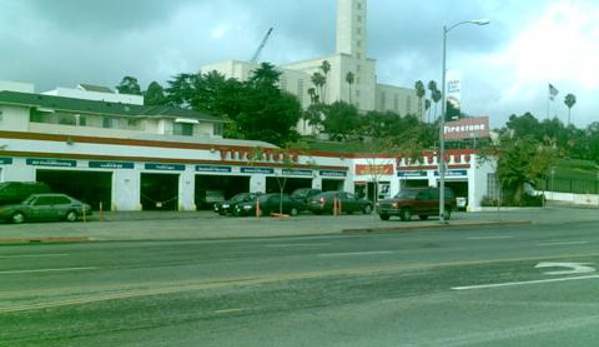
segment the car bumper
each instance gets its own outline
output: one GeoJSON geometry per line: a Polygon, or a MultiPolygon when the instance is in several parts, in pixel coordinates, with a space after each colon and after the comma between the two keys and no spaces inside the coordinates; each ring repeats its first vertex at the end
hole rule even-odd
{"type": "Polygon", "coordinates": [[[377,212],[379,215],[391,215],[398,216],[400,215],[400,211],[399,209],[385,208],[379,208],[378,207],[377,212]]]}

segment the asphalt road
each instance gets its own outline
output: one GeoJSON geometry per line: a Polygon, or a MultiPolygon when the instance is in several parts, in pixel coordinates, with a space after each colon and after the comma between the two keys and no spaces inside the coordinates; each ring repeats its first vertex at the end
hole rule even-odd
{"type": "Polygon", "coordinates": [[[540,225],[478,230],[444,230],[412,231],[400,234],[336,235],[223,240],[116,242],[60,245],[2,246],[0,253],[0,346],[503,346],[594,346],[599,344],[599,260],[599,223],[584,222],[558,225],[540,225]]]}

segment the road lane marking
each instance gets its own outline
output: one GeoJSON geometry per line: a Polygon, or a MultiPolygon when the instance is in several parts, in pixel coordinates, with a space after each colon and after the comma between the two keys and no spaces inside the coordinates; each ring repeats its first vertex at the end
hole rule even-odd
{"type": "Polygon", "coordinates": [[[303,247],[322,246],[326,246],[331,244],[329,243],[306,243],[302,244],[277,244],[265,245],[265,247],[270,248],[278,248],[297,247],[303,247]]]}
{"type": "Polygon", "coordinates": [[[70,255],[68,254],[26,254],[24,255],[16,255],[0,256],[0,259],[10,259],[29,258],[34,258],[53,257],[62,257],[70,255]]]}
{"type": "Polygon", "coordinates": [[[319,257],[325,257],[344,256],[365,255],[389,254],[396,252],[394,251],[386,250],[384,251],[373,251],[353,252],[333,253],[326,253],[318,254],[319,257]]]}
{"type": "Polygon", "coordinates": [[[91,270],[95,270],[98,268],[96,267],[75,267],[73,268],[67,268],[45,269],[40,269],[20,270],[16,270],[0,271],[0,275],[11,274],[21,274],[36,273],[57,272],[80,271],[91,270]]]}
{"type": "Polygon", "coordinates": [[[506,236],[490,236],[472,237],[468,237],[467,240],[489,240],[506,239],[510,239],[514,237],[515,236],[504,235],[506,236]]]}
{"type": "Polygon", "coordinates": [[[590,242],[586,241],[569,241],[567,242],[560,242],[544,243],[540,243],[536,244],[536,246],[541,247],[555,246],[570,245],[576,245],[587,244],[590,242]]]}
{"type": "Polygon", "coordinates": [[[585,276],[571,277],[552,279],[538,280],[524,281],[510,282],[489,284],[466,286],[452,287],[451,290],[461,290],[484,289],[504,287],[525,285],[538,284],[558,282],[573,281],[578,280],[599,279],[599,275],[588,275],[590,276],[585,276]]]}
{"type": "Polygon", "coordinates": [[[245,310],[243,309],[225,309],[221,310],[216,310],[215,313],[220,314],[235,313],[240,312],[245,310]]]}

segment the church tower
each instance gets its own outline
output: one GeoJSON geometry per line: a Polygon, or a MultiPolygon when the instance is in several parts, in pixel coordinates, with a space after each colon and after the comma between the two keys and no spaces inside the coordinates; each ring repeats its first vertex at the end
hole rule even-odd
{"type": "Polygon", "coordinates": [[[336,54],[348,54],[359,59],[366,59],[366,31],[367,25],[366,21],[367,17],[367,0],[337,0],[337,13],[336,36],[336,54]]]}

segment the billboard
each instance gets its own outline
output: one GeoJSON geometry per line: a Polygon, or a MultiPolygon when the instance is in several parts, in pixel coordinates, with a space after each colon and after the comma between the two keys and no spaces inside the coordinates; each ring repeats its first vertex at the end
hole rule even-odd
{"type": "Polygon", "coordinates": [[[460,106],[461,100],[461,72],[456,70],[447,70],[447,86],[446,84],[447,91],[447,102],[452,104],[454,108],[459,109],[462,107],[460,106]]]}
{"type": "Polygon", "coordinates": [[[459,140],[475,138],[489,138],[489,116],[484,116],[482,117],[464,118],[457,121],[447,122],[445,123],[444,134],[446,140],[459,140]]]}
{"type": "Polygon", "coordinates": [[[356,164],[355,169],[356,175],[393,175],[393,164],[370,165],[356,164]]]}

